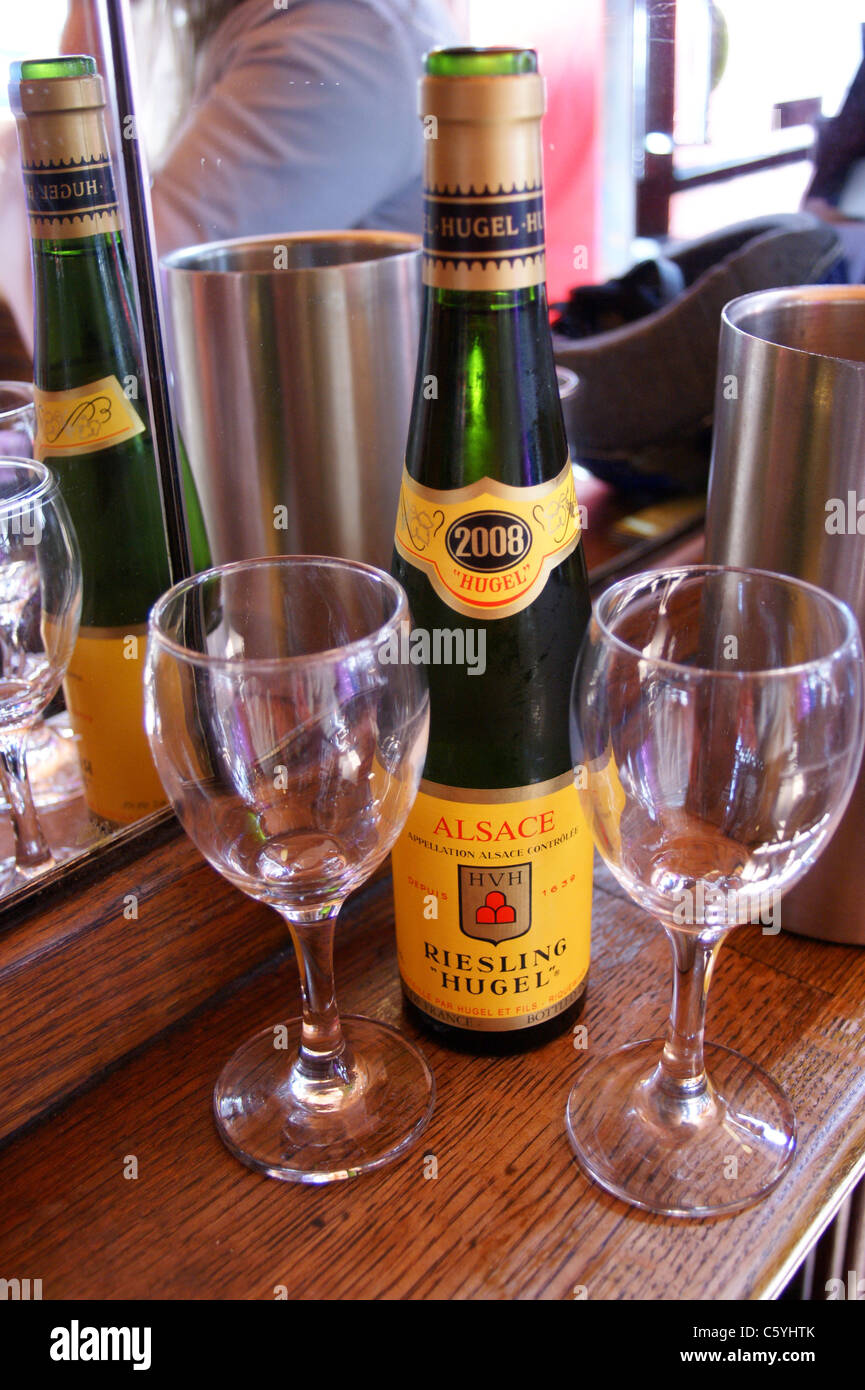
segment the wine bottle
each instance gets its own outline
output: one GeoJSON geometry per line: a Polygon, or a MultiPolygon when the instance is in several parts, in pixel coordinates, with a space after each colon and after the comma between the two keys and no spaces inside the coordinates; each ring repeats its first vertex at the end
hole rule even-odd
{"type": "MultiPolygon", "coordinates": [[[[55,471],[79,539],[83,570],[82,623],[64,686],[67,707],[78,741],[86,799],[90,812],[111,825],[124,825],[165,805],[165,796],[151,758],[143,724],[143,666],[147,615],[154,601],[170,584],[168,556],[148,412],[132,290],[105,127],[103,82],[91,57],[76,56],[12,64],[10,96],[17,123],[30,226],[34,290],[34,389],[37,431],[34,452],[55,471]]],[[[207,563],[206,539],[196,495],[187,476],[185,492],[195,563],[207,563]]]]}
{"type": "Polygon", "coordinates": [[[531,1046],[564,1029],[577,1015],[585,994],[590,946],[592,840],[580,808],[568,746],[568,707],[573,668],[591,611],[577,502],[557,386],[544,283],[544,224],[540,126],[545,92],[533,50],[440,49],[429,53],[420,87],[420,110],[426,139],[423,255],[424,309],[412,414],[396,527],[393,571],[408,591],[413,623],[405,655],[429,661],[431,737],[419,796],[392,856],[399,965],[409,1010],[455,1045],[497,1053],[531,1046]]]}

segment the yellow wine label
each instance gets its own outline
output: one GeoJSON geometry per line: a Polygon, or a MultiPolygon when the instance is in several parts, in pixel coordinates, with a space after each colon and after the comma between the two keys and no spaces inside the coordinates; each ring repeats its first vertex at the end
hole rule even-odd
{"type": "Polygon", "coordinates": [[[426,574],[437,595],[455,611],[470,617],[493,618],[509,616],[529,606],[543,589],[550,572],[575,550],[580,538],[580,516],[570,458],[555,479],[533,487],[513,487],[486,477],[468,486],[446,491],[427,488],[412,479],[404,467],[394,542],[400,556],[426,574]]]}
{"type": "Polygon", "coordinates": [[[125,628],[81,629],[68,667],[64,687],[67,707],[77,739],[87,804],[93,814],[108,821],[126,825],[166,805],[166,797],[152,760],[144,726],[143,675],[146,638],[146,625],[125,628]]]}
{"type": "Polygon", "coordinates": [[[424,781],[392,857],[399,965],[407,996],[428,1015],[455,1026],[484,1032],[529,1028],[566,1010],[581,994],[589,967],[592,884],[592,842],[571,771],[562,777],[533,787],[486,791],[450,788],[424,781]]]}
{"type": "Polygon", "coordinates": [[[36,458],[49,461],[52,457],[94,453],[121,443],[143,432],[145,424],[124,392],[116,376],[111,375],[85,385],[60,391],[47,391],[34,386],[34,398],[36,413],[36,458]]]}

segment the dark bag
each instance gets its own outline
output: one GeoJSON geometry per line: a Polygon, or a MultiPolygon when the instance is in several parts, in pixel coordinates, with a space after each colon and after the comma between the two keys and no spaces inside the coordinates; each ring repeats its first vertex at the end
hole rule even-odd
{"type": "Polygon", "coordinates": [[[575,460],[598,476],[617,485],[657,492],[701,490],[707,482],[721,310],[730,300],[755,290],[842,280],[843,250],[833,228],[808,214],[796,213],[753,219],[667,251],[656,267],[642,263],[616,282],[574,291],[553,332],[556,361],[577,373],[578,387],[564,404],[566,428],[575,460]],[[561,330],[591,328],[605,320],[619,314],[621,326],[571,340],[561,330]]]}

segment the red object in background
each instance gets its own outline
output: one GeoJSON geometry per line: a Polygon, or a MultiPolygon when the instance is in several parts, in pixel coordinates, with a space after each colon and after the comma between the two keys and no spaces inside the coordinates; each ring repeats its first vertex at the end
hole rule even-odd
{"type": "Polygon", "coordinates": [[[548,294],[551,302],[564,299],[574,285],[596,282],[603,278],[597,259],[600,206],[600,110],[603,86],[603,0],[547,0],[539,18],[530,20],[529,45],[538,49],[540,66],[547,83],[547,112],[542,125],[547,235],[546,245],[548,294]]]}
{"type": "MultiPolygon", "coordinates": [[[[547,109],[542,126],[546,219],[546,262],[549,302],[565,300],[570,289],[579,284],[596,283],[607,278],[599,262],[599,229],[601,210],[601,109],[604,79],[605,0],[535,0],[534,6],[527,6],[524,0],[450,0],[451,6],[461,15],[470,44],[482,46],[519,46],[536,49],[547,88],[547,109]]],[[[630,92],[622,92],[622,101],[631,101],[630,92]]]]}

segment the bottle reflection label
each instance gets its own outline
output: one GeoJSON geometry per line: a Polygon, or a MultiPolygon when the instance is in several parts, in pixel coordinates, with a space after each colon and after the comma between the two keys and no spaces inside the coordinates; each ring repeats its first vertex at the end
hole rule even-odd
{"type": "Polygon", "coordinates": [[[528,1028],[563,1011],[580,995],[589,967],[592,843],[571,773],[550,782],[527,788],[469,791],[423,782],[405,829],[392,853],[396,919],[414,927],[398,934],[399,966],[408,997],[431,1016],[459,1027],[484,1031],[528,1028]]]}
{"type": "MultiPolygon", "coordinates": [[[[22,169],[32,237],[53,239],[78,238],[121,229],[116,191],[109,157],[106,153],[71,159],[69,163],[48,160],[47,164],[23,163],[22,169]]],[[[100,145],[98,122],[90,120],[87,133],[93,145],[100,145]]],[[[53,134],[50,115],[42,117],[42,125],[49,124],[48,140],[53,134]]],[[[86,124],[93,113],[88,113],[83,118],[86,124]]]]}
{"type": "Polygon", "coordinates": [[[40,459],[91,453],[119,444],[144,432],[145,425],[124,393],[116,376],[111,375],[79,387],[51,392],[34,386],[37,433],[36,445],[40,459]]]}
{"type": "Polygon", "coordinates": [[[166,805],[166,797],[151,757],[144,730],[143,689],[142,672],[146,638],[146,625],[114,629],[80,629],[64,683],[65,700],[75,731],[88,806],[95,815],[109,822],[125,825],[166,805]]]}

